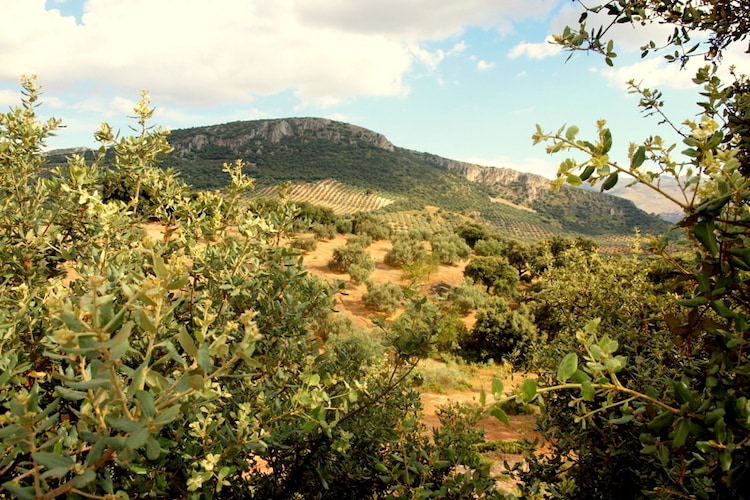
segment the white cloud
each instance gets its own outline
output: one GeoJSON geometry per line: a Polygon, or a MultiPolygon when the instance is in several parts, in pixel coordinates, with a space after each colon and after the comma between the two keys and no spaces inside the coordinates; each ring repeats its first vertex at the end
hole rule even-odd
{"type": "Polygon", "coordinates": [[[468,44],[464,41],[462,40],[456,44],[448,51],[447,55],[451,56],[452,55],[463,53],[468,48],[468,44]]]}
{"type": "Polygon", "coordinates": [[[561,46],[551,43],[552,39],[553,38],[549,37],[542,43],[531,43],[523,42],[515,46],[509,51],[508,55],[512,60],[523,56],[533,59],[542,59],[556,55],[561,52],[561,46]]]}
{"type": "Polygon", "coordinates": [[[8,90],[0,90],[0,104],[4,107],[8,107],[17,106],[20,102],[21,97],[20,93],[8,90]]]}
{"type": "Polygon", "coordinates": [[[479,60],[477,64],[477,70],[482,71],[488,71],[492,69],[496,66],[496,63],[483,60],[479,60]]]}
{"type": "MultiPolygon", "coordinates": [[[[409,91],[404,79],[417,63],[436,68],[446,57],[445,52],[425,50],[425,43],[460,35],[469,24],[508,32],[516,19],[542,16],[555,6],[556,0],[468,0],[436,3],[430,0],[307,0],[303,2],[291,0],[182,0],[177,6],[173,0],[86,0],[80,22],[55,10],[45,10],[45,0],[2,0],[4,19],[13,19],[0,32],[0,81],[15,82],[25,73],[39,74],[40,82],[56,90],[78,90],[78,99],[90,98],[90,82],[97,81],[97,92],[108,88],[112,94],[137,96],[141,88],[148,88],[160,103],[208,106],[231,102],[250,103],[256,95],[270,95],[291,89],[303,103],[332,104],[356,95],[404,95],[409,91]]],[[[452,54],[464,51],[467,45],[460,41],[451,50],[452,54]]]]}

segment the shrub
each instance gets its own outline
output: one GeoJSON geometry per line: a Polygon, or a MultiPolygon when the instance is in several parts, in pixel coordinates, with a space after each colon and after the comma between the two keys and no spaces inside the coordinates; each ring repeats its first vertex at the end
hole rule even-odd
{"type": "Polygon", "coordinates": [[[471,249],[462,238],[455,234],[448,235],[436,235],[430,240],[433,253],[437,254],[441,263],[451,265],[458,261],[465,260],[469,258],[471,254],[471,249]]]}
{"type": "Polygon", "coordinates": [[[331,259],[328,264],[329,269],[339,272],[348,272],[352,266],[356,266],[367,269],[374,270],[374,263],[365,247],[357,243],[345,245],[334,249],[331,259]]]}
{"type": "Polygon", "coordinates": [[[473,280],[467,277],[461,285],[452,289],[448,298],[452,301],[454,306],[459,313],[465,316],[471,312],[480,308],[488,301],[489,295],[480,288],[473,284],[473,280]]]}
{"type": "Polygon", "coordinates": [[[290,242],[290,246],[299,250],[306,252],[314,251],[317,247],[317,240],[314,238],[305,238],[299,237],[294,239],[290,242]]]}
{"type": "Polygon", "coordinates": [[[363,296],[363,301],[367,306],[380,312],[391,314],[397,310],[401,305],[404,298],[403,292],[400,286],[391,282],[380,284],[375,284],[371,282],[367,282],[367,291],[363,296]]]}
{"type": "Polygon", "coordinates": [[[328,240],[332,239],[336,237],[337,231],[335,225],[331,224],[323,224],[317,223],[312,225],[311,229],[316,238],[320,240],[328,240]]]}
{"type": "Polygon", "coordinates": [[[22,106],[0,116],[0,412],[0,495],[22,498],[248,498],[343,497],[372,498],[452,491],[457,495],[486,495],[495,487],[486,469],[478,468],[477,438],[465,435],[460,413],[450,417],[433,445],[419,424],[419,397],[406,383],[417,361],[419,335],[409,335],[410,343],[391,343],[386,357],[355,341],[322,351],[314,329],[322,326],[333,305],[330,286],[307,275],[297,252],[277,243],[295,215],[281,204],[265,218],[250,216],[242,201],[252,183],[241,174],[241,164],[224,166],[232,181],[226,192],[185,195],[187,188],[171,173],[154,168],[158,155],[169,149],[165,132],[146,125],[153,112],[145,95],[135,110],[142,134],[116,140],[105,123],[96,134],[103,147],[92,165],[74,155],[63,168],[42,171],[44,140],[59,123],[54,119],[40,124],[34,115],[38,93],[33,79],[25,79],[22,106]],[[101,196],[108,168],[128,182],[127,200],[101,196]],[[164,222],[158,237],[148,236],[143,222],[154,215],[164,222]],[[164,186],[145,197],[139,186],[164,186]],[[469,468],[477,472],[470,476],[458,473],[469,468]],[[419,468],[424,474],[401,473],[419,468]]]}
{"type": "Polygon", "coordinates": [[[523,305],[516,309],[512,309],[506,301],[498,297],[494,297],[478,311],[475,326],[469,334],[459,339],[462,356],[470,360],[483,362],[491,360],[508,362],[518,369],[528,368],[528,364],[533,358],[533,354],[538,338],[537,330],[533,323],[533,317],[527,308],[523,305]]]}
{"type": "Polygon", "coordinates": [[[412,264],[421,259],[427,254],[424,244],[421,240],[410,237],[402,233],[396,236],[392,243],[392,247],[384,257],[384,262],[388,265],[395,267],[399,267],[412,264]]]}

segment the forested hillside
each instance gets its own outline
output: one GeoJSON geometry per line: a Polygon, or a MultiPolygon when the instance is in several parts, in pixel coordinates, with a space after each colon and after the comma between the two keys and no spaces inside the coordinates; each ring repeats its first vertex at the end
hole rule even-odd
{"type": "Polygon", "coordinates": [[[262,188],[289,181],[295,184],[313,183],[332,179],[344,185],[393,200],[385,211],[419,210],[429,205],[472,217],[501,229],[509,230],[520,223],[537,226],[542,234],[566,233],[593,236],[612,234],[630,235],[636,227],[647,233],[661,233],[667,226],[663,221],[636,208],[632,202],[604,194],[565,186],[559,191],[550,190],[549,181],[539,176],[521,173],[510,169],[485,167],[458,162],[394,146],[380,134],[345,123],[313,118],[292,118],[241,122],[172,131],[170,140],[176,149],[162,164],[177,170],[187,182],[200,189],[225,187],[229,178],[221,173],[221,163],[241,159],[247,162],[247,174],[256,179],[257,187],[262,188]]]}

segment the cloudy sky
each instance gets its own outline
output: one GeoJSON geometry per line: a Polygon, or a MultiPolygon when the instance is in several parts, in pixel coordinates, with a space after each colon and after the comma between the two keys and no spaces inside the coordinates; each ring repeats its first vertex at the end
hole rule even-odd
{"type": "MultiPolygon", "coordinates": [[[[155,124],[172,129],[250,119],[301,116],[325,117],[353,123],[382,133],[396,145],[456,159],[550,175],[561,158],[546,157],[543,147],[530,145],[536,123],[551,131],[565,123],[579,125],[583,133],[594,129],[596,119],[607,119],[623,152],[629,142],[654,134],[656,119],[643,120],[624,84],[630,78],[661,89],[677,121],[695,116],[695,89],[689,84],[693,71],[681,71],[657,58],[641,61],[638,48],[646,35],[665,39],[658,26],[646,33],[623,26],[617,35],[617,66],[609,69],[598,56],[581,54],[570,58],[548,42],[549,36],[576,22],[579,12],[569,0],[0,0],[3,28],[0,32],[0,108],[18,104],[21,74],[36,74],[44,89],[42,115],[62,118],[66,127],[47,143],[49,147],[94,146],[93,134],[102,120],[127,134],[131,111],[143,88],[148,90],[157,109],[155,124]]],[[[736,62],[747,74],[749,58],[739,47],[725,54],[725,62],[736,62]]]]}

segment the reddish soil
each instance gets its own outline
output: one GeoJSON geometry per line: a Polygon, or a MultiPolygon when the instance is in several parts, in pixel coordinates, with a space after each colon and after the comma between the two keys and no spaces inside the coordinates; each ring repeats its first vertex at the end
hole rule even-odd
{"type": "MultiPolygon", "coordinates": [[[[358,324],[364,327],[372,327],[370,316],[377,314],[365,306],[361,297],[366,291],[366,285],[355,285],[350,282],[348,274],[330,272],[327,266],[334,249],[346,243],[346,237],[340,236],[332,240],[318,242],[317,248],[304,256],[305,265],[311,272],[332,282],[337,280],[346,282],[346,288],[338,297],[340,313],[348,315],[358,324]]],[[[498,373],[497,369],[486,367],[477,370],[471,381],[471,388],[464,390],[451,390],[445,393],[423,392],[421,396],[424,407],[425,422],[429,428],[439,425],[437,410],[440,406],[453,402],[463,402],[478,401],[481,388],[489,394],[492,380],[498,373]]],[[[480,422],[480,426],[484,428],[487,441],[504,440],[518,440],[524,437],[534,438],[535,415],[509,416],[509,427],[490,415],[480,422]]],[[[391,247],[391,241],[380,241],[373,244],[367,249],[375,262],[375,269],[370,278],[375,283],[393,282],[398,283],[402,282],[402,270],[386,265],[383,261],[385,256],[391,247]]],[[[423,286],[423,292],[427,293],[431,285],[444,282],[454,286],[460,285],[463,281],[465,262],[454,266],[441,265],[438,271],[431,275],[428,283],[423,286]]],[[[521,456],[496,453],[487,454],[496,464],[494,468],[498,476],[503,472],[503,460],[512,463],[520,460],[521,456]]],[[[507,392],[523,381],[521,374],[504,377],[503,381],[507,392]]],[[[475,316],[471,315],[464,320],[470,329],[473,325],[475,316]]],[[[400,314],[400,310],[392,316],[400,314]]]]}

